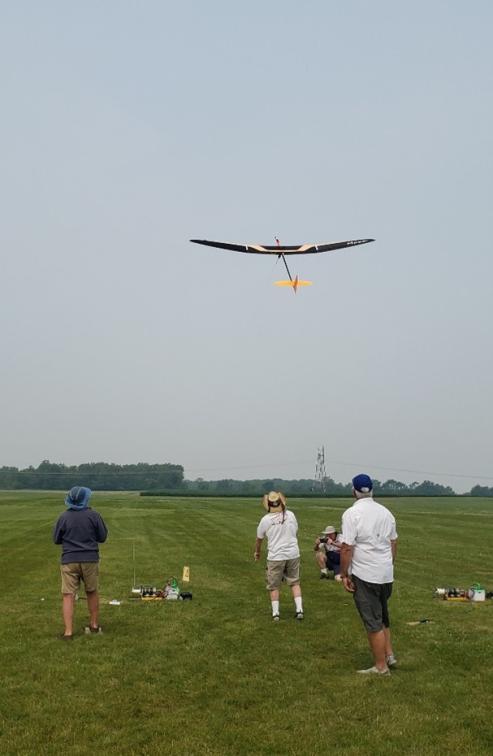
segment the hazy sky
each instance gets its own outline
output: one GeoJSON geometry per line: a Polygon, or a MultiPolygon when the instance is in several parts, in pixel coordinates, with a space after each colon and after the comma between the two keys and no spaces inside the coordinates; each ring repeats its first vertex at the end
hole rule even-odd
{"type": "Polygon", "coordinates": [[[327,473],[341,482],[364,470],[383,480],[394,477],[407,482],[429,478],[465,491],[476,483],[492,485],[492,358],[493,6],[488,0],[398,3],[273,0],[186,2],[155,0],[18,1],[1,3],[0,36],[1,146],[0,195],[1,317],[0,465],[35,466],[43,459],[70,464],[100,460],[121,463],[167,461],[184,464],[186,478],[313,477],[318,446],[325,445],[327,473]],[[297,294],[271,285],[284,274],[276,260],[190,245],[190,237],[273,244],[274,234],[287,244],[374,237],[376,244],[291,260],[293,272],[315,283],[297,294]]]}

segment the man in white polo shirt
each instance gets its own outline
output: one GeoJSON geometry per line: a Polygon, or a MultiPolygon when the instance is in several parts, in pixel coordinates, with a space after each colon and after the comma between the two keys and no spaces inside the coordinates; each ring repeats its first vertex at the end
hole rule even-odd
{"type": "Polygon", "coordinates": [[[396,664],[391,643],[387,602],[392,593],[393,575],[393,564],[395,560],[397,541],[396,521],[390,511],[374,500],[372,494],[373,484],[371,478],[365,474],[359,474],[352,480],[354,504],[344,512],[342,520],[341,574],[344,588],[353,594],[355,603],[367,631],[370,648],[374,659],[374,665],[368,669],[359,670],[360,673],[386,675],[390,673],[389,667],[396,664]]]}

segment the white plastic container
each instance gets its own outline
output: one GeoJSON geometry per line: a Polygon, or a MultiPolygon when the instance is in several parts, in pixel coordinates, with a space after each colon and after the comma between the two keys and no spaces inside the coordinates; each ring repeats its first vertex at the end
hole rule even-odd
{"type": "Polygon", "coordinates": [[[485,589],[474,589],[472,597],[472,599],[470,599],[474,602],[478,602],[485,601],[486,595],[485,589]]]}

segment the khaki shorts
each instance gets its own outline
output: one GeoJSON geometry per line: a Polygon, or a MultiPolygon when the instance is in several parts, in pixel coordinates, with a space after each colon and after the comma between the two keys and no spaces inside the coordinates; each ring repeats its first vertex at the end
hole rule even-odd
{"type": "Polygon", "coordinates": [[[273,561],[267,560],[267,583],[266,588],[270,591],[279,589],[284,578],[289,586],[299,584],[300,580],[300,558],[277,561],[273,561]]]}
{"type": "Polygon", "coordinates": [[[84,582],[86,593],[98,591],[99,562],[84,562],[82,563],[75,563],[61,564],[60,568],[61,570],[62,587],[61,588],[62,594],[74,594],[78,592],[81,580],[84,582]]]}

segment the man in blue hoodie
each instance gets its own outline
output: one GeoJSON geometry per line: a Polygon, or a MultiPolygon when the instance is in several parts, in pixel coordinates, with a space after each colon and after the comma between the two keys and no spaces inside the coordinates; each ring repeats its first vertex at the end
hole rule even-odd
{"type": "Polygon", "coordinates": [[[65,628],[62,639],[70,641],[73,637],[73,620],[75,597],[79,589],[80,581],[84,582],[90,619],[86,632],[93,633],[101,632],[98,622],[99,606],[98,584],[99,550],[98,544],[106,541],[108,531],[100,514],[88,506],[89,500],[92,492],[89,488],[76,486],[70,490],[65,499],[67,510],[58,519],[53,532],[53,540],[55,544],[62,545],[61,570],[63,605],[63,617],[65,628]]]}

